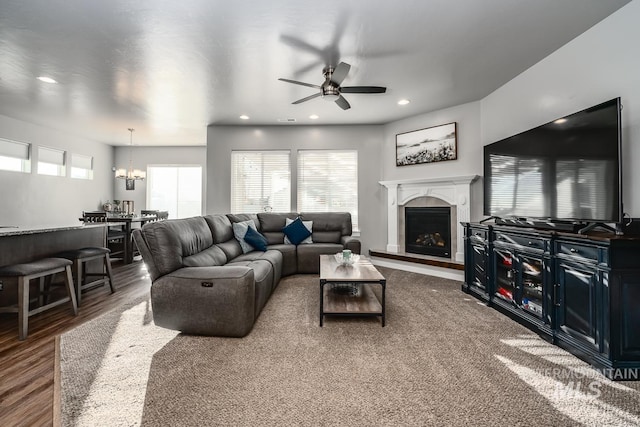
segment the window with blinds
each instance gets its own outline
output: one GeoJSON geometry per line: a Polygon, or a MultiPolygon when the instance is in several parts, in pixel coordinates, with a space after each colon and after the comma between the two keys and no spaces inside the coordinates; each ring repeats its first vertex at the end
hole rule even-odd
{"type": "Polygon", "coordinates": [[[31,156],[30,144],[16,141],[8,140],[0,138],[0,170],[3,170],[29,173],[31,170],[31,164],[30,160],[31,156]]]}
{"type": "Polygon", "coordinates": [[[58,176],[66,176],[65,161],[65,151],[53,148],[45,147],[38,147],[38,174],[58,176]]]}
{"type": "Polygon", "coordinates": [[[198,165],[149,165],[147,169],[147,192],[146,209],[153,210],[167,211],[170,218],[185,218],[202,215],[202,167],[198,165]]]}
{"type": "Polygon", "coordinates": [[[299,150],[298,154],[297,211],[302,212],[350,212],[352,217],[353,229],[358,231],[358,160],[357,151],[351,150],[299,150]]]}
{"type": "Polygon", "coordinates": [[[93,179],[93,159],[91,156],[87,156],[73,153],[71,155],[71,178],[82,179],[86,179],[90,180],[93,179]]]}
{"type": "Polygon", "coordinates": [[[231,151],[231,213],[256,213],[265,211],[284,212],[291,212],[291,193],[290,151],[231,151]]]}

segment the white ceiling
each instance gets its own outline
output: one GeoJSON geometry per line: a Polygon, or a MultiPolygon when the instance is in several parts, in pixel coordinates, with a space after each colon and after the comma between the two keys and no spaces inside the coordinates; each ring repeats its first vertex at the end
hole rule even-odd
{"type": "Polygon", "coordinates": [[[205,145],[207,124],[278,125],[278,119],[296,118],[298,124],[379,124],[480,99],[620,8],[630,0],[320,0],[316,1],[286,0],[2,0],[0,7],[0,114],[58,129],[112,145],[129,144],[129,127],[135,128],[135,145],[205,145]],[[321,85],[323,66],[341,61],[353,65],[343,86],[366,85],[387,86],[387,94],[345,94],[352,107],[346,111],[319,98],[294,106],[290,102],[314,94],[314,89],[278,81],[280,77],[321,85]],[[53,77],[59,84],[45,84],[35,79],[42,75],[53,77]],[[412,101],[402,108],[396,102],[403,97],[412,101]],[[241,113],[250,116],[250,121],[239,120],[241,113]],[[314,122],[308,118],[313,113],[321,117],[314,122]]]}

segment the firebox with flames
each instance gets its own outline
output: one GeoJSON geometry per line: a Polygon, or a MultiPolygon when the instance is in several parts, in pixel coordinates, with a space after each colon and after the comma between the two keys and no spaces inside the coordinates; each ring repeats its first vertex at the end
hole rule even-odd
{"type": "Polygon", "coordinates": [[[423,234],[418,235],[415,241],[415,244],[423,246],[445,247],[446,243],[445,239],[441,235],[439,232],[423,234]]]}

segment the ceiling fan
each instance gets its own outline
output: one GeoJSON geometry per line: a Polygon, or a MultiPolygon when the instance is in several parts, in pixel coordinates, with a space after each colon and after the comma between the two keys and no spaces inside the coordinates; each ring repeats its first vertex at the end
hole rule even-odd
{"type": "Polygon", "coordinates": [[[321,96],[325,100],[333,101],[344,110],[351,108],[350,104],[342,95],[342,93],[356,93],[360,94],[381,93],[386,93],[386,87],[372,86],[360,86],[342,87],[340,85],[347,75],[351,67],[350,65],[344,62],[340,62],[336,67],[328,66],[323,69],[323,74],[325,81],[321,85],[317,85],[281,78],[278,80],[290,83],[319,89],[318,93],[306,97],[293,102],[292,104],[298,104],[321,96]]]}

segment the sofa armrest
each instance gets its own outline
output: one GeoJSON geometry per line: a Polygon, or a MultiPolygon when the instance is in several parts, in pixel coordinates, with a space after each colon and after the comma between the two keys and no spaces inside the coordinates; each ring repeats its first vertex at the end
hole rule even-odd
{"type": "Polygon", "coordinates": [[[352,236],[342,236],[341,238],[341,242],[345,249],[348,249],[352,251],[352,253],[359,254],[361,253],[361,242],[356,238],[352,236]]]}
{"type": "Polygon", "coordinates": [[[154,323],[159,326],[189,334],[240,337],[245,336],[253,327],[255,308],[255,291],[254,270],[244,266],[216,266],[214,267],[184,267],[163,276],[152,284],[151,295],[154,323]]]}

